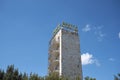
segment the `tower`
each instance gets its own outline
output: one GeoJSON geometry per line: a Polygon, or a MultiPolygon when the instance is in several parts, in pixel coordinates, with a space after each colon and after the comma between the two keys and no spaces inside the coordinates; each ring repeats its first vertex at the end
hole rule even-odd
{"type": "Polygon", "coordinates": [[[70,80],[75,80],[76,77],[78,77],[82,80],[82,68],[81,63],[80,48],[80,43],[79,39],[78,30],[77,26],[63,22],[63,23],[58,25],[55,30],[54,29],[53,35],[49,43],[49,64],[48,71],[49,73],[53,73],[55,72],[59,74],[59,76],[64,76],[68,78],[70,78],[70,80]]]}

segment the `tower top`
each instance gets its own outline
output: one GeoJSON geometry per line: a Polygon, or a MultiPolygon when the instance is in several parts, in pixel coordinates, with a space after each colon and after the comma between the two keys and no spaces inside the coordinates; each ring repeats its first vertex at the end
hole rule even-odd
{"type": "Polygon", "coordinates": [[[78,27],[75,25],[64,22],[61,23],[63,24],[59,24],[55,29],[53,32],[53,36],[56,35],[57,32],[61,29],[62,29],[72,32],[78,33],[78,27]]]}

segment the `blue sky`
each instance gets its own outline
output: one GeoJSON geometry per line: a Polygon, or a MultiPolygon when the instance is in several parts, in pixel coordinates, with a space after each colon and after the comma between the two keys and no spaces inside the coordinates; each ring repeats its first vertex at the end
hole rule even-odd
{"type": "Polygon", "coordinates": [[[113,80],[113,75],[120,73],[120,61],[119,57],[120,55],[120,0],[65,0],[0,0],[0,68],[2,69],[6,69],[7,65],[14,64],[16,68],[19,68],[19,71],[28,73],[33,72],[37,73],[41,76],[47,75],[48,59],[48,49],[49,41],[52,35],[52,33],[54,29],[58,24],[63,22],[64,21],[73,24],[77,25],[79,29],[80,39],[81,52],[82,58],[82,62],[83,76],[87,76],[94,77],[98,80],[113,80]]]}

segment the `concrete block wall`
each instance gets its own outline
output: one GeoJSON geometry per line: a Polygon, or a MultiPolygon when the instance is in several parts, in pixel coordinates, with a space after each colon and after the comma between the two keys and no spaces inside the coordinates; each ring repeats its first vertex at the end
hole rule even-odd
{"type": "Polygon", "coordinates": [[[69,32],[69,31],[63,29],[62,32],[62,47],[61,45],[62,49],[62,54],[61,52],[62,58],[62,75],[68,77],[72,78],[71,79],[71,80],[75,80],[76,77],[80,77],[81,79],[82,80],[82,68],[81,63],[80,48],[80,43],[78,33],[73,32],[69,32]]]}

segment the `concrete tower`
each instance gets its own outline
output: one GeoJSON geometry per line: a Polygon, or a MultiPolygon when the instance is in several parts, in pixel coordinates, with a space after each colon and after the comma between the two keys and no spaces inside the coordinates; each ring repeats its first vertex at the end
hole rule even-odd
{"type": "Polygon", "coordinates": [[[48,68],[49,74],[55,72],[59,74],[59,76],[64,76],[70,78],[70,80],[75,80],[76,77],[78,77],[82,80],[82,68],[81,63],[80,48],[80,43],[79,39],[78,30],[76,26],[74,25],[63,22],[63,23],[57,26],[53,33],[52,39],[50,40],[49,47],[49,66],[48,68]]]}

